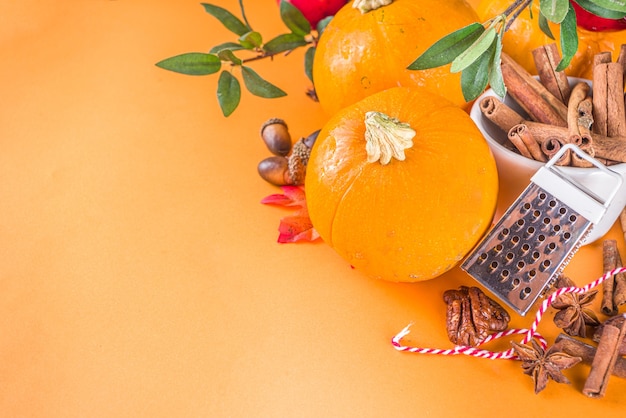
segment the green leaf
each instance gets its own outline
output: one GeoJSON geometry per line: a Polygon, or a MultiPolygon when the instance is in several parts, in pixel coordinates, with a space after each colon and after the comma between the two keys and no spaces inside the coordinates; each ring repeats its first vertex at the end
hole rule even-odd
{"type": "Polygon", "coordinates": [[[489,49],[496,37],[497,33],[496,28],[492,27],[487,30],[462,53],[451,62],[450,72],[455,73],[460,72],[472,64],[488,49],[489,49]]]}
{"type": "Polygon", "coordinates": [[[575,13],[573,6],[569,5],[569,10],[565,18],[560,25],[561,48],[562,58],[555,70],[558,71],[562,71],[568,67],[578,48],[578,38],[575,13]]]}
{"type": "Polygon", "coordinates": [[[319,21],[316,28],[318,33],[318,36],[321,36],[323,33],[325,29],[330,22],[332,20],[333,16],[329,16],[324,18],[319,21]]]}
{"type": "Polygon", "coordinates": [[[600,8],[613,11],[622,12],[626,13],[626,0],[593,0],[591,1],[600,8]]]}
{"type": "Polygon", "coordinates": [[[311,82],[313,82],[313,71],[312,73],[315,52],[317,48],[313,46],[308,48],[305,54],[304,61],[304,65],[305,73],[311,82]]]}
{"type": "Polygon", "coordinates": [[[186,53],[168,58],[156,63],[156,66],[171,71],[187,75],[207,75],[215,73],[221,68],[221,61],[215,54],[195,53],[186,53]]]}
{"type": "Polygon", "coordinates": [[[494,51],[491,62],[489,72],[489,84],[498,97],[503,99],[506,94],[506,87],[503,79],[501,67],[501,55],[503,46],[502,43],[502,35],[503,34],[499,33],[496,38],[494,51]]]}
{"type": "Polygon", "coordinates": [[[279,35],[271,40],[264,44],[263,48],[267,53],[274,54],[286,51],[292,50],[301,46],[308,45],[306,39],[301,35],[293,33],[279,35]]]}
{"type": "Polygon", "coordinates": [[[223,50],[227,49],[233,51],[246,49],[241,44],[234,42],[226,42],[212,47],[209,53],[214,54],[216,54],[223,50]]]}
{"type": "Polygon", "coordinates": [[[568,11],[569,7],[569,0],[540,0],[540,12],[550,21],[557,23],[561,23],[565,17],[568,11]]]}
{"type": "Polygon", "coordinates": [[[223,49],[218,52],[217,55],[220,59],[220,60],[225,61],[231,62],[236,65],[240,65],[242,64],[242,60],[235,56],[231,49],[223,49]]]}
{"type": "Polygon", "coordinates": [[[253,70],[250,67],[242,66],[242,74],[244,83],[249,92],[257,96],[265,98],[275,98],[285,96],[285,92],[262,78],[253,70]]]}
{"type": "Polygon", "coordinates": [[[258,32],[254,31],[250,31],[239,38],[241,45],[248,49],[252,49],[260,47],[262,44],[262,35],[258,32]]]}
{"type": "Polygon", "coordinates": [[[224,70],[220,75],[218,82],[217,95],[218,101],[224,116],[227,117],[238,107],[241,96],[241,89],[239,81],[228,71],[224,70]]]}
{"type": "Polygon", "coordinates": [[[544,15],[540,13],[538,19],[538,24],[540,29],[545,35],[554,40],[555,38],[552,32],[547,19],[544,15]]]}
{"type": "Polygon", "coordinates": [[[472,23],[445,36],[431,46],[407,67],[411,70],[420,70],[438,67],[450,63],[477,40],[485,30],[481,24],[477,23],[472,23]]]}
{"type": "Polygon", "coordinates": [[[238,18],[229,11],[221,7],[214,5],[205,3],[201,3],[204,8],[206,12],[210,14],[219,20],[227,29],[236,34],[241,36],[252,30],[238,18]]]}
{"type": "Polygon", "coordinates": [[[576,0],[576,3],[586,10],[593,14],[604,18],[611,19],[620,19],[626,16],[626,11],[618,11],[609,9],[598,5],[602,1],[596,0],[576,0]]]}
{"type": "Polygon", "coordinates": [[[490,68],[493,62],[493,59],[496,48],[495,38],[493,38],[490,46],[481,53],[473,62],[461,71],[461,86],[463,95],[466,101],[470,101],[476,99],[486,88],[489,80],[490,68]]]}
{"type": "Polygon", "coordinates": [[[311,32],[311,26],[307,19],[303,15],[301,11],[293,5],[285,0],[281,0],[280,5],[280,13],[281,19],[286,26],[290,29],[292,33],[304,36],[311,32]]]}

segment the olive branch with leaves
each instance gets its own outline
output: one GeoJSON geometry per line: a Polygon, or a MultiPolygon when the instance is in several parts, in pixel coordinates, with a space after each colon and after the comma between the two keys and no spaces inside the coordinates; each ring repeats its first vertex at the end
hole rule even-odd
{"type": "MultiPolygon", "coordinates": [[[[239,0],[241,19],[222,7],[202,2],[205,11],[220,21],[227,29],[238,37],[235,41],[225,42],[211,48],[208,53],[200,52],[183,53],[160,61],[155,65],[164,69],[187,75],[208,75],[220,72],[217,88],[217,98],[224,116],[230,116],[238,106],[241,98],[241,83],[233,73],[235,69],[239,69],[245,88],[253,95],[265,98],[275,98],[285,96],[285,92],[263,78],[249,66],[251,62],[288,53],[298,48],[306,47],[304,66],[306,74],[313,84],[312,69],[317,43],[325,28],[332,17],[324,18],[314,29],[300,11],[286,0],[281,0],[279,7],[281,19],[289,31],[264,42],[263,36],[252,28],[245,14],[243,0],[239,0]],[[241,58],[237,54],[246,53],[247,57],[241,58]]],[[[532,12],[532,0],[515,0],[502,13],[482,23],[474,22],[445,36],[431,46],[406,68],[418,71],[448,65],[452,73],[461,73],[461,87],[465,100],[469,102],[477,98],[489,85],[499,97],[505,97],[506,89],[500,67],[503,36],[518,16],[527,8],[532,12]]],[[[559,27],[561,60],[557,67],[558,71],[563,70],[569,65],[578,48],[578,37],[575,11],[569,0],[539,0],[538,26],[550,39],[555,39],[550,27],[551,22],[559,27]]],[[[584,9],[597,16],[610,19],[620,19],[626,17],[626,0],[574,0],[584,9]]]]}
{"type": "Polygon", "coordinates": [[[262,59],[271,58],[283,53],[287,54],[298,48],[307,47],[304,60],[305,73],[312,83],[312,67],[317,41],[331,18],[321,20],[314,30],[308,21],[296,7],[284,0],[279,3],[280,18],[289,31],[264,42],[263,37],[258,31],[253,30],[246,16],[243,1],[239,0],[241,19],[226,9],[212,4],[202,3],[205,11],[221,22],[227,29],[238,37],[235,41],[226,42],[212,47],[208,53],[200,52],[183,53],[160,61],[156,65],[161,68],[183,74],[199,76],[220,73],[217,88],[217,98],[224,116],[229,116],[238,107],[241,97],[241,83],[233,73],[235,69],[239,69],[245,87],[251,94],[264,98],[275,98],[287,95],[283,90],[266,80],[250,67],[249,63],[262,59]],[[235,53],[245,53],[248,57],[242,58],[235,53]]]}

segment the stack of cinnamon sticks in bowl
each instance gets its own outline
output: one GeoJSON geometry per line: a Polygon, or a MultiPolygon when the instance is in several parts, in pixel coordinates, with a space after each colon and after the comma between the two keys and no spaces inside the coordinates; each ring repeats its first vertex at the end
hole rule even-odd
{"type": "MultiPolygon", "coordinates": [[[[626,183],[626,113],[624,101],[624,79],[626,75],[626,45],[616,62],[611,62],[611,53],[599,53],[595,59],[593,80],[585,80],[566,76],[565,72],[555,70],[560,58],[556,45],[550,44],[533,51],[538,76],[533,76],[507,55],[503,54],[501,67],[508,95],[502,100],[491,90],[486,91],[472,106],[470,115],[487,140],[497,163],[500,180],[500,189],[496,217],[500,217],[528,185],[533,174],[565,144],[574,143],[582,150],[622,176],[626,183]]],[[[575,153],[565,153],[557,163],[563,171],[600,197],[605,193],[607,185],[597,179],[597,169],[575,153]]],[[[611,227],[626,203],[626,195],[617,197],[620,201],[612,205],[612,212],[605,215],[606,221],[595,226],[585,243],[590,243],[604,235],[611,227]]]]}

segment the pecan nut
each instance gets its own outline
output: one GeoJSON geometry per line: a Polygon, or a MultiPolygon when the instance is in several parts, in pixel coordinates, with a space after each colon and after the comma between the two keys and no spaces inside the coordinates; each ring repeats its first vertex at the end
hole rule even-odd
{"type": "Polygon", "coordinates": [[[490,332],[506,331],[511,317],[504,308],[476,287],[461,286],[458,290],[448,290],[444,292],[443,299],[447,305],[446,324],[448,337],[451,342],[457,345],[476,346],[488,336],[490,332]]]}

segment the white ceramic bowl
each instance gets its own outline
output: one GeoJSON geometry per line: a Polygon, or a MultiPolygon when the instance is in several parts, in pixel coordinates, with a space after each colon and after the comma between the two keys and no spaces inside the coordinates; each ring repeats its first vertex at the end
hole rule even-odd
{"type": "MultiPolygon", "coordinates": [[[[487,96],[497,96],[490,88],[474,102],[469,114],[488,142],[496,161],[499,177],[500,186],[495,220],[499,219],[502,215],[529,184],[531,178],[543,163],[525,157],[501,145],[507,141],[507,134],[485,117],[480,109],[480,101],[487,96]]],[[[606,174],[596,168],[560,167],[565,174],[600,196],[606,196],[610,185],[606,180],[606,174]]],[[[594,226],[584,243],[588,244],[602,237],[612,226],[626,204],[626,192],[623,188],[615,197],[602,220],[594,226]]],[[[608,167],[613,171],[619,173],[626,184],[626,162],[608,167]]],[[[511,97],[506,97],[503,102],[523,115],[525,114],[511,97]]],[[[570,78],[571,85],[580,81],[591,82],[576,78],[570,78]]]]}

